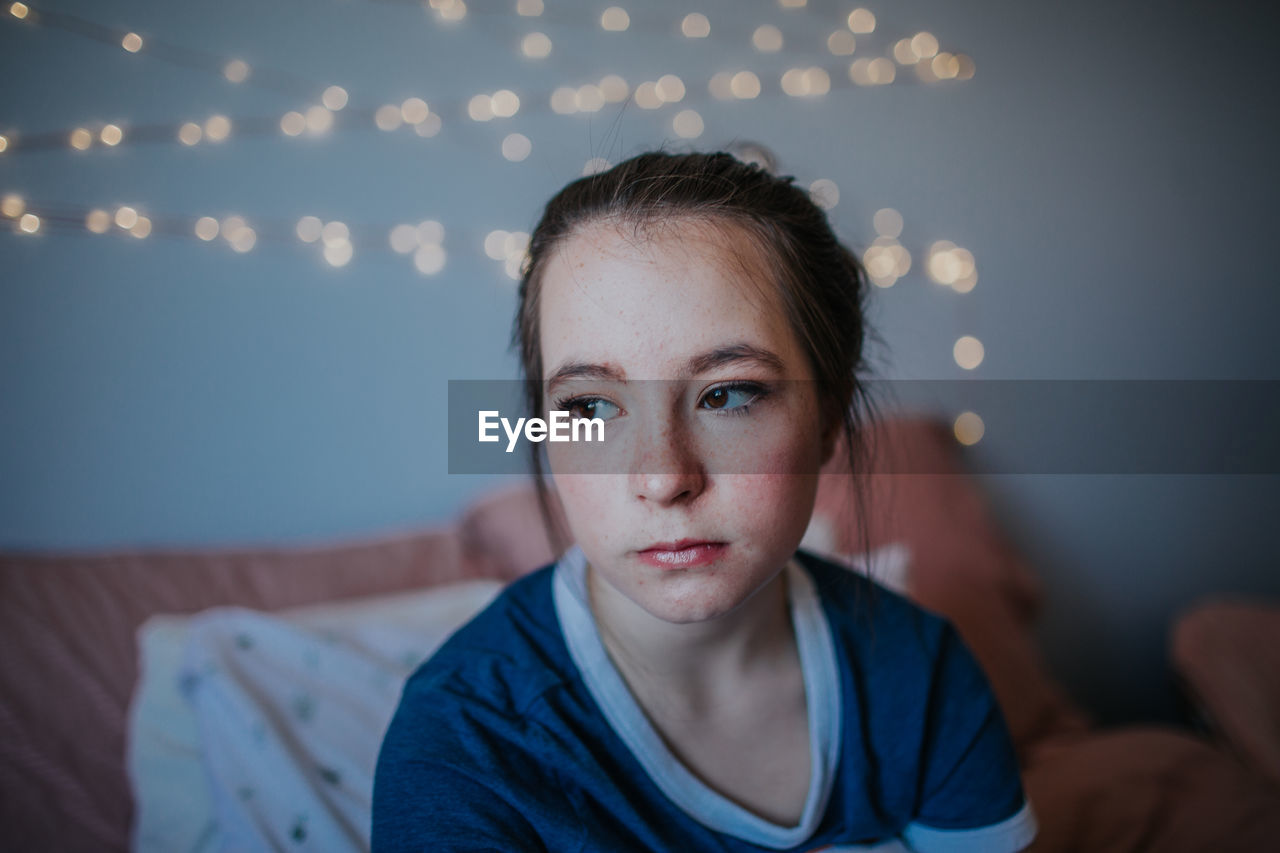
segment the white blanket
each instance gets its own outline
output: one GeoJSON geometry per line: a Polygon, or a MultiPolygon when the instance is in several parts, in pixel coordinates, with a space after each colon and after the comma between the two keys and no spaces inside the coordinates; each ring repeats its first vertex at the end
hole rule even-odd
{"type": "Polygon", "coordinates": [[[477,581],[384,597],[269,614],[238,608],[216,608],[192,617],[156,616],[139,629],[141,675],[131,711],[129,769],[137,807],[132,848],[138,851],[275,850],[368,850],[373,776],[378,751],[407,675],[456,629],[486,605],[503,585],[494,581],[477,581]]]}

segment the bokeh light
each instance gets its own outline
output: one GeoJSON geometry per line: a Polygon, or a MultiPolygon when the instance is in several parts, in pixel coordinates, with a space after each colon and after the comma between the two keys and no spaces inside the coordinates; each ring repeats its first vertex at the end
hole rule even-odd
{"type": "Polygon", "coordinates": [[[518,162],[525,160],[531,154],[532,144],[528,137],[519,133],[513,133],[506,136],[503,140],[501,148],[503,157],[509,161],[518,162]]]}
{"type": "Polygon", "coordinates": [[[853,54],[856,49],[856,40],[853,34],[846,30],[836,30],[829,35],[826,42],[827,49],[831,54],[839,56],[845,56],[853,54]]]}
{"type": "Polygon", "coordinates": [[[684,36],[690,38],[707,38],[710,34],[710,23],[707,17],[700,13],[690,13],[684,17],[681,23],[681,31],[684,36]]]}
{"type": "Polygon", "coordinates": [[[616,6],[607,8],[603,13],[600,20],[601,26],[604,30],[612,32],[618,32],[625,31],[630,26],[630,19],[628,14],[623,8],[616,6]]]}
{"type": "Polygon", "coordinates": [[[823,178],[813,181],[809,188],[809,194],[814,203],[825,210],[832,210],[839,204],[840,194],[838,185],[832,179],[823,178]]]}
{"type": "Polygon", "coordinates": [[[704,123],[700,114],[692,109],[685,109],[676,114],[672,121],[672,127],[675,133],[682,138],[690,139],[700,137],[704,130],[704,123]]]}
{"type": "Polygon", "coordinates": [[[349,94],[343,87],[335,85],[331,85],[324,90],[321,99],[323,106],[330,110],[337,111],[342,110],[348,104],[349,98],[349,94]]]}
{"type": "MultiPolygon", "coordinates": [[[[178,135],[178,139],[185,145],[192,146],[200,142],[203,137],[203,130],[199,124],[192,122],[186,122],[179,128],[178,135]]],[[[301,121],[302,115],[294,113],[296,114],[301,121]]]]}
{"type": "Polygon", "coordinates": [[[783,35],[777,27],[770,25],[762,25],[753,32],[752,43],[756,50],[763,53],[772,53],[780,51],[783,46],[783,35]]]}
{"type": "Polygon", "coordinates": [[[521,51],[527,57],[537,59],[546,58],[552,50],[552,40],[545,34],[541,32],[531,32],[523,38],[521,44],[521,51]]]}
{"type": "Polygon", "coordinates": [[[245,61],[238,59],[233,59],[226,64],[223,69],[223,75],[229,82],[236,83],[242,83],[247,80],[251,72],[251,68],[245,61]]]}
{"type": "Polygon", "coordinates": [[[985,434],[985,425],[981,417],[972,411],[966,411],[957,416],[953,425],[953,432],[958,442],[969,447],[979,442],[985,434]]]}
{"type": "Polygon", "coordinates": [[[199,218],[196,222],[193,230],[195,234],[200,240],[208,242],[214,240],[218,236],[219,230],[219,225],[217,220],[212,217],[206,216],[199,218]]]}
{"type": "Polygon", "coordinates": [[[213,115],[205,122],[204,129],[204,136],[209,140],[213,142],[220,142],[224,140],[229,136],[232,127],[230,119],[223,115],[213,115]]]}
{"type": "Polygon", "coordinates": [[[112,217],[106,210],[100,209],[93,209],[86,215],[86,227],[91,233],[100,234],[106,233],[110,228],[112,224],[112,217]]]}
{"type": "Polygon", "coordinates": [[[984,361],[985,352],[984,345],[975,337],[967,335],[959,338],[953,346],[953,357],[958,366],[966,370],[976,369],[984,361]]]}
{"type": "Polygon", "coordinates": [[[872,12],[864,8],[858,8],[849,13],[847,20],[847,25],[850,31],[855,34],[868,34],[874,32],[876,25],[876,18],[872,12]]]}

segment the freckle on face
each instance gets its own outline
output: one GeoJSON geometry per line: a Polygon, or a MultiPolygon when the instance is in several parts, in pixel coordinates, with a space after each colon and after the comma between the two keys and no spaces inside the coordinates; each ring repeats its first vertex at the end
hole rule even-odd
{"type": "MultiPolygon", "coordinates": [[[[773,576],[798,545],[812,511],[816,480],[794,474],[817,470],[818,428],[808,399],[789,394],[782,399],[784,431],[774,431],[767,447],[760,445],[762,432],[747,433],[764,474],[708,474],[698,493],[677,504],[665,504],[637,492],[637,479],[625,474],[577,476],[551,468],[572,534],[606,584],[653,614],[675,621],[731,610],[773,576]],[[731,543],[724,560],[697,572],[655,572],[639,564],[634,551],[659,540],[684,537],[710,538],[731,543]]],[[[549,371],[568,360],[617,366],[630,378],[673,379],[690,355],[743,340],[780,355],[790,379],[809,379],[808,362],[777,301],[757,298],[774,286],[766,282],[759,291],[741,283],[742,270],[768,268],[757,258],[728,256],[753,251],[750,239],[725,240],[722,232],[682,228],[665,229],[645,241],[603,224],[576,233],[551,256],[544,270],[540,312],[543,364],[549,371]]]]}

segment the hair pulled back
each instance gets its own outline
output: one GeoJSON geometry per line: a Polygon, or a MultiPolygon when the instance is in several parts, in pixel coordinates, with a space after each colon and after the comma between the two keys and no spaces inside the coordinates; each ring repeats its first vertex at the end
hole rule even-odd
{"type": "MultiPolygon", "coordinates": [[[[825,424],[841,431],[851,473],[858,473],[869,450],[863,440],[874,412],[861,375],[866,368],[864,347],[870,332],[864,315],[868,280],[856,255],[838,241],[823,210],[788,176],[780,176],[726,152],[678,153],[643,152],[607,170],[572,181],[548,202],[531,236],[512,333],[512,346],[519,349],[528,415],[545,418],[539,310],[543,274],[552,252],[585,226],[603,222],[643,227],[690,220],[718,227],[738,226],[765,260],[787,320],[810,363],[825,424]]],[[[559,554],[569,542],[552,510],[537,444],[531,444],[533,469],[540,507],[554,553],[559,554]]]]}

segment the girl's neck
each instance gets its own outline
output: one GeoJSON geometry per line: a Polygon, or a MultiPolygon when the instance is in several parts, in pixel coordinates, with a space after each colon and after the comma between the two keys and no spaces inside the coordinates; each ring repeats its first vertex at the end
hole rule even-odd
{"type": "Polygon", "coordinates": [[[785,568],[734,611],[706,622],[673,624],[649,614],[602,581],[588,563],[586,584],[592,612],[605,648],[633,692],[647,706],[653,702],[677,709],[685,716],[709,716],[739,698],[746,685],[764,683],[776,678],[780,670],[800,665],[787,593],[785,568]]]}

